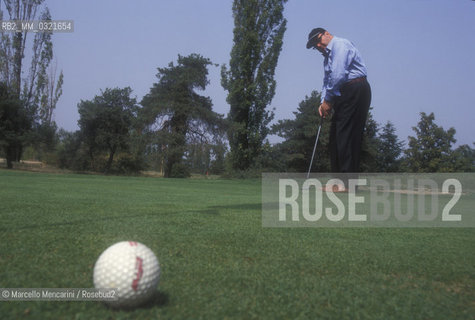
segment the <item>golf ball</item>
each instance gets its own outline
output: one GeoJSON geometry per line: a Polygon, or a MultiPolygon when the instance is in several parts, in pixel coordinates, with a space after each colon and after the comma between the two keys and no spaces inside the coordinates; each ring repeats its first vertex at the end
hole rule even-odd
{"type": "Polygon", "coordinates": [[[128,307],[135,307],[144,303],[150,299],[156,291],[160,275],[160,268],[158,260],[153,252],[146,246],[138,242],[130,241],[123,241],[115,244],[106,249],[99,257],[94,266],[93,279],[95,288],[114,288],[118,289],[116,301],[105,301],[109,305],[117,308],[128,307]]]}

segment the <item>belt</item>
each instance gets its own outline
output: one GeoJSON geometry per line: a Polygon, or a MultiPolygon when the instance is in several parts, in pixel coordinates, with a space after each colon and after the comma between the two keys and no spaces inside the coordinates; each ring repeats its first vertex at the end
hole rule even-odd
{"type": "Polygon", "coordinates": [[[359,78],[352,79],[346,82],[345,85],[353,84],[354,83],[361,82],[366,80],[366,78],[364,75],[363,77],[359,77],[359,78]]]}

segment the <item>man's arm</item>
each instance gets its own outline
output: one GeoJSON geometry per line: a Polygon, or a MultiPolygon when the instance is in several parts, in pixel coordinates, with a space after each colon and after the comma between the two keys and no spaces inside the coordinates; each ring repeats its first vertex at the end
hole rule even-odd
{"type": "Polygon", "coordinates": [[[340,94],[339,90],[344,83],[348,81],[349,69],[352,62],[356,54],[356,50],[350,41],[345,40],[335,42],[331,51],[327,67],[325,71],[326,80],[325,91],[325,95],[321,98],[331,103],[334,97],[341,95],[340,94]]]}
{"type": "Polygon", "coordinates": [[[335,41],[329,56],[327,65],[325,67],[325,71],[324,86],[322,92],[322,102],[319,108],[320,115],[324,117],[328,116],[331,110],[334,98],[340,95],[339,88],[340,90],[341,85],[348,81],[349,67],[356,54],[356,50],[350,42],[346,40],[335,41]]]}

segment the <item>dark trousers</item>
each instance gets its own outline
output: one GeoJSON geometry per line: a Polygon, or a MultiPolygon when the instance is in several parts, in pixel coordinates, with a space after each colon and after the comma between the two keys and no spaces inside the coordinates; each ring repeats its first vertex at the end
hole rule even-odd
{"type": "Polygon", "coordinates": [[[344,84],[340,90],[341,96],[337,97],[333,106],[334,113],[332,119],[330,131],[330,146],[331,166],[333,173],[354,173],[359,172],[360,156],[364,129],[371,101],[371,89],[369,83],[365,80],[344,84]]]}

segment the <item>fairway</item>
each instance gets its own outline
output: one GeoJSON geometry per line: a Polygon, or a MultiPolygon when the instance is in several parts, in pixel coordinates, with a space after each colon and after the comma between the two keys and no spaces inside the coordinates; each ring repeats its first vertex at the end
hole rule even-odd
{"type": "Polygon", "coordinates": [[[261,184],[260,180],[180,179],[37,173],[0,170],[0,288],[91,288],[94,263],[101,252],[114,243],[124,240],[138,241],[152,249],[158,257],[162,272],[156,298],[149,305],[130,311],[114,311],[97,302],[86,301],[74,302],[42,301],[0,302],[0,319],[416,319],[474,319],[475,312],[475,231],[468,228],[385,229],[381,228],[263,228],[261,213],[261,184]]]}

